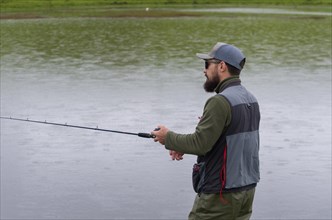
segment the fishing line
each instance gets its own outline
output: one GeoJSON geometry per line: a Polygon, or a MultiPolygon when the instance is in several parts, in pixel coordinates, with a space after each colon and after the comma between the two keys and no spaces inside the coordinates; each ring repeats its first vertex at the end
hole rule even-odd
{"type": "MultiPolygon", "coordinates": [[[[0,116],[1,119],[12,120],[21,121],[26,122],[43,124],[59,126],[75,128],[82,129],[95,130],[93,131],[109,132],[123,134],[129,135],[133,135],[144,138],[155,138],[155,135],[148,133],[137,133],[127,132],[115,130],[103,129],[96,127],[89,127],[77,125],[73,125],[65,123],[65,124],[53,122],[42,121],[26,119],[10,117],[4,117],[0,116]]],[[[154,129],[157,130],[159,130],[159,128],[154,129]]]]}

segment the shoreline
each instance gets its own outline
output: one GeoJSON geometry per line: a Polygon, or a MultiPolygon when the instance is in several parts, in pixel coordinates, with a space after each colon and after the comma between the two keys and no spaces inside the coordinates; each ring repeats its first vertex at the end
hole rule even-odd
{"type": "Polygon", "coordinates": [[[166,7],[161,7],[165,5],[157,5],[149,7],[145,5],[141,5],[115,6],[77,6],[61,7],[26,9],[17,9],[15,10],[1,9],[0,20],[13,19],[32,19],[55,18],[119,18],[130,17],[139,18],[186,17],[215,16],[219,14],[226,14],[231,16],[238,15],[242,16],[255,14],[255,16],[274,15],[294,15],[327,16],[331,16],[331,6],[327,7],[322,5],[303,6],[277,5],[245,5],[243,6],[227,4],[218,4],[214,5],[170,5],[166,7]]]}

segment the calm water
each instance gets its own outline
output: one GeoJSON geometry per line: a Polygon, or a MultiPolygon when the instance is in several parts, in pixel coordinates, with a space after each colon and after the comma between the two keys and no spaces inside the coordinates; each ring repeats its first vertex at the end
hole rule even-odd
{"type": "MultiPolygon", "coordinates": [[[[1,115],[52,121],[133,132],[150,132],[159,124],[164,124],[175,131],[185,133],[193,132],[200,116],[206,99],[212,95],[203,92],[203,62],[195,57],[196,52],[208,51],[217,41],[232,43],[243,49],[247,57],[247,64],[242,74],[243,84],[254,93],[260,101],[262,114],[261,131],[261,181],[258,186],[255,200],[253,219],[331,219],[331,16],[287,15],[269,16],[221,14],[214,17],[142,19],[71,19],[1,20],[1,115]]],[[[191,184],[191,169],[196,157],[187,154],[182,162],[171,161],[166,150],[151,140],[125,135],[90,131],[29,123],[1,120],[1,218],[10,219],[186,219],[195,197],[191,184]]]]}

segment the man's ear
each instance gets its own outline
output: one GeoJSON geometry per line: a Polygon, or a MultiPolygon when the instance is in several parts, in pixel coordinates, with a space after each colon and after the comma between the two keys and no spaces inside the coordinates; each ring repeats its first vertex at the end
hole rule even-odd
{"type": "Polygon", "coordinates": [[[222,61],[222,62],[218,64],[218,73],[221,80],[223,80],[229,77],[230,77],[230,75],[228,71],[228,68],[225,62],[222,61]]]}
{"type": "Polygon", "coordinates": [[[222,61],[219,65],[220,65],[219,69],[220,68],[222,72],[227,71],[228,71],[227,64],[226,66],[225,62],[222,61]]]}

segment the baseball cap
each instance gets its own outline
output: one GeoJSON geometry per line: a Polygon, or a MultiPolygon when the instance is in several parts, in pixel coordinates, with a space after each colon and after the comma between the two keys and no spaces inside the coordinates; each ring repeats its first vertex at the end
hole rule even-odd
{"type": "Polygon", "coordinates": [[[221,60],[231,65],[240,70],[242,70],[242,68],[240,64],[243,59],[245,59],[245,57],[243,53],[242,53],[240,49],[232,45],[226,43],[218,42],[212,49],[210,52],[206,53],[197,53],[196,56],[201,59],[207,60],[212,59],[216,59],[221,60]]]}

